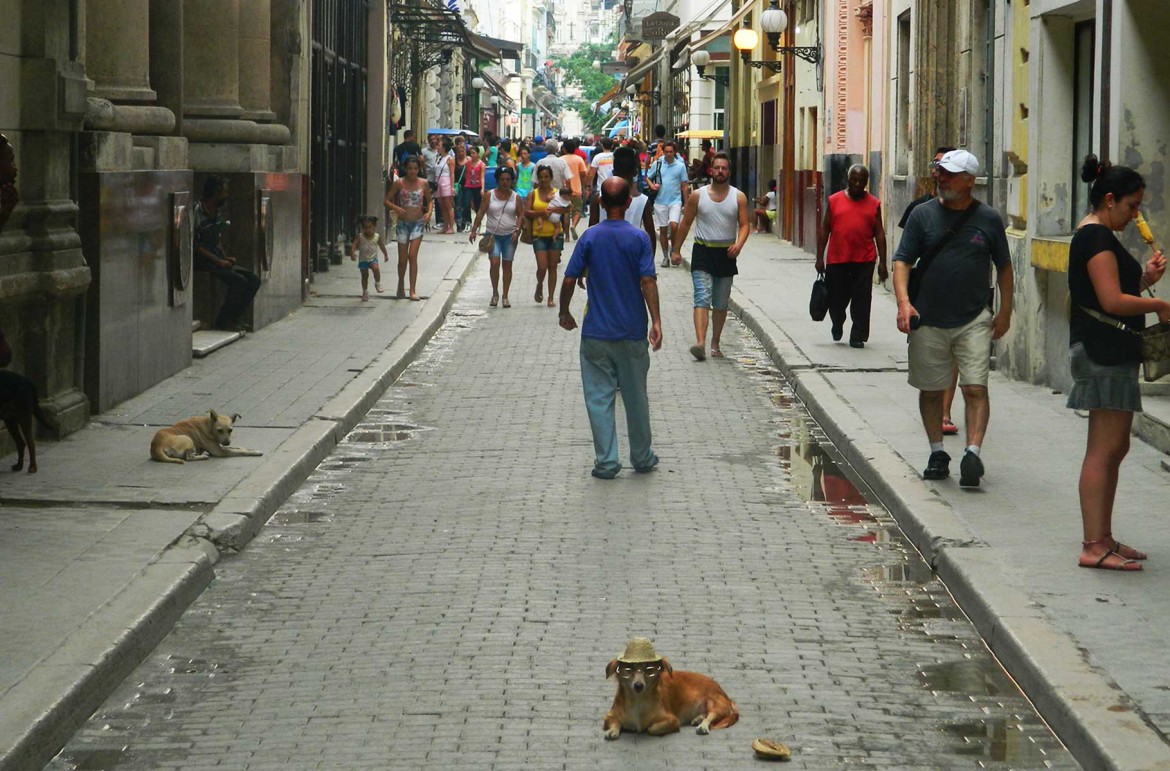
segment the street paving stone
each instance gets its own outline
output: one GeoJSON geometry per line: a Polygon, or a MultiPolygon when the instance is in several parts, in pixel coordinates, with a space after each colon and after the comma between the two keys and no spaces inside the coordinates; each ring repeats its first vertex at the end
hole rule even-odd
{"type": "Polygon", "coordinates": [[[793,747],[792,768],[1076,768],[1075,763],[984,648],[974,630],[874,498],[866,498],[753,338],[732,319],[725,334],[726,360],[691,361],[689,275],[673,269],[661,277],[667,346],[652,356],[649,390],[659,470],[605,481],[591,479],[592,446],[580,391],[576,335],[557,328],[555,311],[532,303],[530,263],[518,260],[512,309],[487,309],[486,265],[477,269],[446,324],[411,367],[244,552],[217,565],[217,579],[158,648],[76,735],[49,769],[452,769],[727,769],[757,767],[749,746],[754,737],[770,737],[793,747]],[[603,741],[600,721],[614,695],[603,669],[631,636],[648,636],[675,667],[713,676],[740,706],[739,724],[703,737],[689,729],[665,738],[625,734],[616,742],[603,741]]]}

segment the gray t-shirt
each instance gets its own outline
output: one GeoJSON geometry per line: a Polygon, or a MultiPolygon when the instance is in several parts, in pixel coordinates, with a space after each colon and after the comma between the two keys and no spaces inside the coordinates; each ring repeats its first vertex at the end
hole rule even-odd
{"type": "MultiPolygon", "coordinates": [[[[987,305],[990,299],[990,272],[992,263],[999,272],[1010,263],[1010,254],[1004,225],[998,212],[989,206],[981,205],[978,209],[932,261],[924,276],[914,306],[919,313],[923,324],[941,328],[954,328],[972,322],[987,305]]],[[[942,239],[950,227],[962,216],[963,212],[944,208],[937,198],[914,208],[908,220],[893,260],[912,265],[942,239]]]]}

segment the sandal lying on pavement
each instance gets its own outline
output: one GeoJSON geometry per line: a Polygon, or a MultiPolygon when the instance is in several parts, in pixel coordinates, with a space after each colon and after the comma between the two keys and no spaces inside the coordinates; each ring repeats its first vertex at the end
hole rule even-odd
{"type": "MultiPolygon", "coordinates": [[[[1083,554],[1077,565],[1083,568],[1124,571],[1141,571],[1144,567],[1136,560],[1126,558],[1112,549],[1108,549],[1094,563],[1091,556],[1086,563],[1083,554]],[[1117,560],[1109,564],[1105,564],[1111,557],[1117,560]]],[[[1083,547],[1087,548],[1096,545],[1107,544],[1110,539],[1102,539],[1100,540],[1083,542],[1083,547]]]]}
{"type": "Polygon", "coordinates": [[[949,419],[944,419],[942,423],[942,433],[945,435],[958,435],[958,427],[949,419]]]}
{"type": "Polygon", "coordinates": [[[752,748],[758,758],[769,760],[783,761],[790,760],[791,756],[791,750],[784,744],[766,739],[757,739],[752,742],[752,748]]]}

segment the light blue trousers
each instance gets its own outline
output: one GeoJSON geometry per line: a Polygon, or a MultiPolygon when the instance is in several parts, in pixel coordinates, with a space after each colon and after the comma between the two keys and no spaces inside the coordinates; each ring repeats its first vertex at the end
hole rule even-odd
{"type": "Polygon", "coordinates": [[[649,347],[646,339],[635,341],[609,341],[582,337],[580,359],[585,402],[592,431],[595,450],[595,472],[607,476],[616,475],[622,467],[619,457],[615,415],[616,394],[619,386],[626,415],[631,460],[635,469],[647,470],[655,465],[657,459],[651,448],[651,434],[647,388],[647,376],[649,369],[649,347]]]}

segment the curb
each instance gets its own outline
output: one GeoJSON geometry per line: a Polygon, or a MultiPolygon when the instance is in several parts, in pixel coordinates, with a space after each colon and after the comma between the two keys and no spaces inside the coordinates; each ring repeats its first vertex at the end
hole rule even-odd
{"type": "Polygon", "coordinates": [[[0,771],[21,771],[46,765],[106,698],[157,646],[214,578],[214,565],[221,553],[237,553],[258,533],[277,508],[289,497],[419,354],[444,321],[476,263],[476,250],[470,245],[469,251],[461,252],[419,314],[374,361],[266,458],[265,462],[131,580],[116,597],[93,613],[60,647],[39,663],[26,679],[2,697],[20,706],[0,719],[0,771]],[[52,703],[46,704],[44,694],[54,694],[52,703]]]}
{"type": "Polygon", "coordinates": [[[108,695],[159,644],[190,605],[211,582],[214,576],[213,565],[218,557],[206,543],[183,538],[163,552],[132,579],[119,594],[91,615],[61,646],[40,662],[24,680],[4,695],[4,701],[17,705],[16,710],[6,710],[0,728],[6,746],[0,752],[0,771],[22,771],[43,766],[62,748],[81,724],[103,703],[108,695]],[[45,705],[45,694],[61,694],[45,705]]]}
{"type": "Polygon", "coordinates": [[[790,381],[796,394],[828,436],[892,515],[956,600],[992,651],[1079,763],[1093,769],[1170,769],[1170,748],[1157,731],[1137,715],[1117,686],[1094,668],[1069,635],[1057,628],[1025,593],[1006,584],[999,563],[983,542],[959,520],[952,507],[923,484],[918,474],[839,394],[803,353],[797,344],[737,288],[733,288],[731,309],[759,339],[771,359],[790,381]]]}

